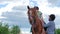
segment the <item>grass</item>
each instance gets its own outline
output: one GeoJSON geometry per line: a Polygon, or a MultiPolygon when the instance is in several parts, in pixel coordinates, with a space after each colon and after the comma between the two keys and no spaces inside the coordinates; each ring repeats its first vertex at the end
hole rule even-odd
{"type": "Polygon", "coordinates": [[[60,29],[56,29],[55,32],[55,34],[60,34],[60,29]]]}

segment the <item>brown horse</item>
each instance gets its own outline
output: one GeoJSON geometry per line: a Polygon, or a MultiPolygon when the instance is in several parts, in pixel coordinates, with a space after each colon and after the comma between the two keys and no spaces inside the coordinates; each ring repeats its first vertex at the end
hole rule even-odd
{"type": "Polygon", "coordinates": [[[38,18],[37,11],[36,12],[35,8],[31,8],[28,6],[27,5],[28,11],[28,16],[30,23],[32,26],[32,34],[46,34],[44,28],[42,24],[42,21],[38,18]]]}

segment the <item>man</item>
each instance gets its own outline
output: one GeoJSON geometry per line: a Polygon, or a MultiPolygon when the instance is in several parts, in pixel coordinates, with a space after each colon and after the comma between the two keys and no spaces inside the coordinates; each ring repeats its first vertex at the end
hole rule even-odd
{"type": "Polygon", "coordinates": [[[55,28],[55,24],[54,19],[55,21],[55,16],[56,15],[53,14],[49,15],[49,20],[48,24],[44,24],[44,27],[47,27],[47,32],[46,30],[47,34],[54,34],[55,28]]]}

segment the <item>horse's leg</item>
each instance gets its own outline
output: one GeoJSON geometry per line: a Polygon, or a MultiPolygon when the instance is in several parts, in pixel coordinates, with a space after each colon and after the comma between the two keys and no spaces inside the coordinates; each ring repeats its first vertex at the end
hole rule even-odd
{"type": "Polygon", "coordinates": [[[38,30],[36,33],[37,34],[41,34],[38,30]]]}
{"type": "Polygon", "coordinates": [[[43,28],[42,34],[46,34],[45,30],[43,28]]]}
{"type": "Polygon", "coordinates": [[[36,34],[33,28],[32,30],[32,34],[36,34]]]}
{"type": "Polygon", "coordinates": [[[32,34],[36,34],[36,33],[34,29],[34,27],[32,27],[32,34]]]}

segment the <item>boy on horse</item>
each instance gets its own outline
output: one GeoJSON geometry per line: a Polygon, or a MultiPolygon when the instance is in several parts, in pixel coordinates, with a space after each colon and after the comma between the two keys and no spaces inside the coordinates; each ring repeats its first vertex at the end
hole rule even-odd
{"type": "Polygon", "coordinates": [[[42,13],[43,12],[39,11],[39,7],[35,6],[34,7],[37,12],[38,17],[41,18],[42,18],[42,13]]]}

